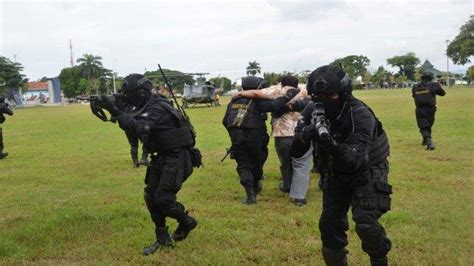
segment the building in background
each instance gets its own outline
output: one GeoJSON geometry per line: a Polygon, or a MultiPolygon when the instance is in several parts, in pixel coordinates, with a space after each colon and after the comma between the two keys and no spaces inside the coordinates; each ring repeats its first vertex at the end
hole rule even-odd
{"type": "Polygon", "coordinates": [[[61,90],[60,83],[58,78],[52,78],[45,82],[28,82],[26,90],[22,96],[22,98],[25,104],[35,104],[56,103],[61,103],[61,90]]]}
{"type": "Polygon", "coordinates": [[[421,73],[427,71],[433,73],[433,76],[438,79],[441,78],[442,74],[442,72],[434,67],[429,61],[427,58],[424,63],[420,66],[420,71],[421,73]]]}

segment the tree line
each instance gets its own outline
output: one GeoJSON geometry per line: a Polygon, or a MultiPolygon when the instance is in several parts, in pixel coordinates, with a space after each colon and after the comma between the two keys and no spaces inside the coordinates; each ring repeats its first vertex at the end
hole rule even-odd
{"type": "MultiPolygon", "coordinates": [[[[103,66],[101,57],[90,54],[85,54],[77,60],[77,66],[62,69],[59,75],[61,86],[65,96],[70,98],[80,95],[107,93],[113,90],[113,72],[103,66]]],[[[393,73],[381,66],[371,73],[368,69],[371,60],[365,55],[350,55],[334,60],[331,64],[341,65],[346,72],[353,78],[360,76],[365,83],[370,82],[376,84],[412,81],[418,80],[420,74],[417,67],[421,61],[411,52],[406,54],[394,56],[387,59],[387,65],[398,68],[397,72],[393,73]]],[[[470,59],[474,54],[474,14],[465,24],[460,27],[460,32],[449,44],[446,52],[448,56],[456,64],[464,65],[470,63],[470,59]]],[[[25,75],[21,73],[23,69],[21,63],[13,62],[6,57],[0,55],[0,94],[5,94],[10,89],[17,90],[25,85],[28,80],[25,75]]],[[[177,92],[181,92],[185,83],[192,85],[195,81],[193,76],[176,70],[164,69],[165,73],[168,77],[171,85],[177,92]]],[[[296,76],[304,84],[310,71],[306,70],[299,73],[292,73],[286,70],[282,73],[264,72],[263,77],[271,84],[277,84],[282,75],[291,74],[296,76]]],[[[228,77],[218,76],[210,79],[217,87],[221,87],[226,91],[236,86],[228,77]]],[[[150,78],[156,87],[164,86],[163,79],[158,71],[146,71],[144,75],[150,78]]],[[[246,69],[246,75],[252,75],[261,74],[261,66],[257,61],[251,61],[246,69]]],[[[469,82],[474,81],[474,66],[470,66],[467,70],[465,76],[469,82]]],[[[122,78],[116,77],[116,87],[119,88],[122,78]]],[[[43,77],[40,81],[46,81],[47,77],[43,77]]]]}

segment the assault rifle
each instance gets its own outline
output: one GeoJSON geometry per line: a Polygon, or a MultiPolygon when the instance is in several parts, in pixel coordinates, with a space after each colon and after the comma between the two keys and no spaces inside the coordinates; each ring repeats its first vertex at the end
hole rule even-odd
{"type": "Polygon", "coordinates": [[[324,141],[328,141],[331,137],[329,133],[329,126],[327,118],[326,120],[324,105],[321,103],[316,102],[318,103],[314,103],[314,109],[312,115],[312,122],[317,130],[317,133],[320,140],[324,141]]]}
{"type": "Polygon", "coordinates": [[[121,94],[115,94],[111,95],[92,95],[86,98],[89,100],[92,113],[100,119],[105,122],[109,121],[114,122],[116,121],[111,116],[109,119],[104,111],[104,109],[107,110],[108,104],[106,103],[111,102],[115,105],[118,106],[122,105],[123,101],[123,99],[122,101],[123,95],[121,94]]]}

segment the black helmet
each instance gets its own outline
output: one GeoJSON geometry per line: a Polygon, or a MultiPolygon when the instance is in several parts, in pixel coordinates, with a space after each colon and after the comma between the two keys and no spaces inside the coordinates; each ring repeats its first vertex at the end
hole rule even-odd
{"type": "Polygon", "coordinates": [[[144,104],[151,94],[151,89],[152,91],[153,86],[149,79],[143,75],[139,74],[131,74],[126,76],[122,82],[121,91],[123,94],[125,101],[133,106],[140,107],[144,104]]]}
{"type": "Polygon", "coordinates": [[[242,77],[242,88],[243,90],[260,89],[269,87],[269,83],[265,80],[261,78],[253,76],[249,76],[245,77],[242,77]]]}
{"type": "Polygon", "coordinates": [[[318,68],[311,73],[308,78],[307,86],[307,90],[310,95],[314,97],[317,92],[323,92],[329,94],[336,92],[341,92],[347,94],[351,94],[352,90],[351,81],[350,77],[339,67],[334,65],[327,65],[318,68]]]}
{"type": "Polygon", "coordinates": [[[421,79],[424,80],[429,81],[433,80],[434,76],[432,72],[426,71],[424,71],[421,76],[421,79]]]}

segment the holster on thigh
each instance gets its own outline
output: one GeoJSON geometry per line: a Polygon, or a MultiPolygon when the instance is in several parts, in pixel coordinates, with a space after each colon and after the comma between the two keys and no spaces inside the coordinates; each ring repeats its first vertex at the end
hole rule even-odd
{"type": "Polygon", "coordinates": [[[391,209],[391,201],[390,194],[392,194],[392,186],[388,183],[387,179],[388,171],[388,164],[386,163],[385,163],[370,167],[370,176],[369,181],[364,185],[355,188],[354,197],[353,195],[352,203],[353,207],[359,207],[363,209],[370,210],[377,209],[383,213],[384,213],[391,209]]]}

